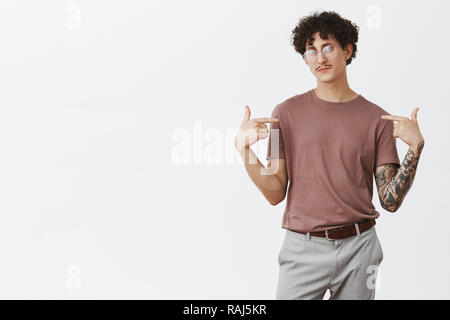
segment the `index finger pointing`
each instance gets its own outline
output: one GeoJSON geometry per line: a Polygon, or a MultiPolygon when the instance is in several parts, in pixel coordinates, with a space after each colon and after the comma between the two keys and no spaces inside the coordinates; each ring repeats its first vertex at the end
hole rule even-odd
{"type": "Polygon", "coordinates": [[[276,118],[257,118],[253,119],[255,122],[264,123],[271,123],[278,122],[278,119],[276,118]]]}
{"type": "Polygon", "coordinates": [[[404,117],[396,116],[386,115],[382,115],[381,118],[384,119],[399,121],[403,120],[404,119],[406,118],[404,117]]]}

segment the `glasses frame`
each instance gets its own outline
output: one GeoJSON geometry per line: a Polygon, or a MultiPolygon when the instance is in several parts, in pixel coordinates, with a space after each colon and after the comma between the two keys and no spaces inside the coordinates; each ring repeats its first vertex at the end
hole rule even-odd
{"type": "Polygon", "coordinates": [[[333,49],[332,53],[336,54],[336,50],[337,48],[336,46],[328,45],[324,47],[323,47],[321,51],[320,52],[316,50],[312,49],[306,50],[304,54],[303,55],[304,60],[308,62],[309,63],[314,63],[317,61],[319,53],[324,55],[327,58],[331,58],[324,53],[323,52],[325,48],[329,47],[333,48],[333,49]],[[314,61],[309,61],[307,57],[307,53],[311,51],[315,51],[316,52],[314,61]]]}

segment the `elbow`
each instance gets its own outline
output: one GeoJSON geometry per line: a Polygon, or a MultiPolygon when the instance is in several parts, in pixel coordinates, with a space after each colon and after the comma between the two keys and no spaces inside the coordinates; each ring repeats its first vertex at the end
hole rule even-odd
{"type": "Polygon", "coordinates": [[[394,199],[394,198],[390,196],[388,197],[385,195],[379,197],[380,205],[381,203],[382,208],[389,212],[394,213],[399,209],[401,205],[401,201],[397,201],[401,199],[394,199]]]}
{"type": "Polygon", "coordinates": [[[269,200],[269,203],[273,206],[279,205],[278,204],[282,201],[277,201],[269,200]]]}
{"type": "Polygon", "coordinates": [[[284,200],[285,196],[284,194],[281,198],[272,199],[268,199],[269,203],[273,206],[275,206],[282,202],[284,200]]]}
{"type": "Polygon", "coordinates": [[[382,206],[385,210],[390,212],[393,213],[394,213],[399,209],[400,205],[396,205],[390,204],[391,205],[386,205],[382,206]]]}
{"type": "Polygon", "coordinates": [[[281,202],[282,201],[277,200],[279,199],[268,198],[267,199],[270,204],[270,205],[275,206],[281,202]]]}

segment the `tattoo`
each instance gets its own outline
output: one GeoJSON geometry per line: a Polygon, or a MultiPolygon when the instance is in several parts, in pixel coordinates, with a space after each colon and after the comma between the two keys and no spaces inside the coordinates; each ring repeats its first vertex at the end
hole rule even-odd
{"type": "Polygon", "coordinates": [[[418,146],[416,152],[411,149],[409,149],[401,165],[394,163],[390,163],[382,165],[376,168],[375,177],[380,202],[383,208],[394,213],[399,208],[402,202],[413,183],[421,153],[424,146],[424,140],[418,146]]]}

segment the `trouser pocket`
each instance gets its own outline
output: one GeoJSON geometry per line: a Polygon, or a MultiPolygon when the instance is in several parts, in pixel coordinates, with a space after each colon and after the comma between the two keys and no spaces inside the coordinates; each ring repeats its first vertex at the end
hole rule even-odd
{"type": "Polygon", "coordinates": [[[383,250],[377,234],[375,229],[374,232],[374,233],[377,245],[378,251],[379,263],[381,263],[383,259],[383,250]]]}
{"type": "Polygon", "coordinates": [[[278,256],[278,261],[279,265],[283,264],[284,260],[285,262],[286,251],[289,240],[289,238],[287,234],[284,236],[284,240],[283,242],[280,250],[278,256]]]}

